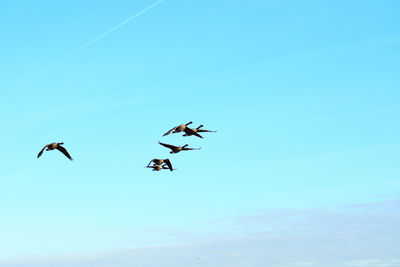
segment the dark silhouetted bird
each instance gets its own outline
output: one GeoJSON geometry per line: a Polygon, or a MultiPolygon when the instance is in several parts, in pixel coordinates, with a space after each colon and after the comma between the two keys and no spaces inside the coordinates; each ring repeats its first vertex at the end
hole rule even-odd
{"type": "Polygon", "coordinates": [[[65,143],[51,143],[47,145],[38,153],[37,158],[38,158],[42,155],[45,150],[48,151],[56,149],[63,153],[64,155],[72,161],[73,160],[72,158],[65,148],[62,146],[60,146],[64,144],[65,143]]]}
{"type": "Polygon", "coordinates": [[[183,131],[188,135],[194,135],[198,137],[203,138],[202,136],[197,133],[197,132],[192,129],[188,127],[187,126],[193,122],[191,120],[190,122],[186,124],[182,124],[175,127],[170,130],[163,135],[164,136],[168,135],[172,132],[173,133],[178,133],[183,131]]]}
{"type": "MultiPolygon", "coordinates": [[[[205,126],[203,125],[198,126],[200,127],[194,128],[189,128],[192,130],[197,133],[202,132],[216,132],[218,131],[214,131],[202,129],[201,128],[205,126]]],[[[187,133],[185,130],[185,134],[182,136],[188,136],[193,135],[188,131],[187,133]]]]}
{"type": "Polygon", "coordinates": [[[152,162],[153,163],[155,164],[152,166],[158,165],[162,165],[164,162],[172,172],[173,168],[172,165],[169,159],[152,159],[147,166],[148,168],[152,162]]]}
{"type": "Polygon", "coordinates": [[[165,164],[161,165],[155,164],[151,166],[145,166],[148,168],[152,168],[154,172],[155,171],[159,171],[163,169],[170,169],[172,171],[177,169],[168,168],[170,167],[165,164]]]}
{"type": "Polygon", "coordinates": [[[170,151],[171,154],[176,153],[178,153],[183,150],[198,150],[202,148],[187,148],[188,144],[187,144],[183,146],[176,146],[172,145],[159,142],[159,144],[172,150],[173,151],[170,151]]]}

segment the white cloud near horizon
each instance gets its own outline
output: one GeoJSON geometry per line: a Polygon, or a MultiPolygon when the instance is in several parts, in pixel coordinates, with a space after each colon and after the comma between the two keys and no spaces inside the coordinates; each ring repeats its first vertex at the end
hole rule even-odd
{"type": "MultiPolygon", "coordinates": [[[[183,242],[179,245],[137,248],[113,251],[96,252],[85,254],[30,256],[0,260],[0,266],[152,266],[272,266],[321,266],[328,267],[359,266],[366,267],[372,266],[391,267],[400,266],[400,199],[370,203],[349,205],[339,210],[316,209],[310,210],[287,210],[279,209],[269,210],[256,215],[238,216],[226,218],[225,222],[231,230],[212,234],[207,234],[207,238],[195,238],[202,233],[186,233],[178,230],[173,233],[183,242]]],[[[223,229],[219,225],[216,229],[223,229]]]]}

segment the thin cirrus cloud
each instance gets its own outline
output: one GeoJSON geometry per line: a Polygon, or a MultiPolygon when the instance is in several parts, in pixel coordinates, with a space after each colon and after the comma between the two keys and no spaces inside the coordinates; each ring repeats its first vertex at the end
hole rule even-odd
{"type": "Polygon", "coordinates": [[[93,44],[107,36],[116,30],[117,30],[130,22],[146,12],[160,4],[160,3],[164,1],[165,0],[159,0],[146,7],[145,8],[129,17],[113,27],[101,34],[84,44],[68,54],[63,57],[54,63],[50,65],[45,68],[45,71],[53,68],[62,63],[93,44]]]}
{"type": "MultiPolygon", "coordinates": [[[[182,244],[167,246],[158,246],[82,254],[39,257],[26,257],[0,261],[0,265],[15,266],[105,266],[113,265],[118,266],[235,266],[322,266],[329,267],[356,266],[360,267],[375,266],[395,267],[400,265],[400,197],[392,200],[346,206],[338,210],[316,209],[308,210],[272,209],[256,215],[237,216],[226,218],[221,221],[211,223],[210,228],[216,229],[214,233],[186,233],[182,231],[171,231],[182,244]],[[225,229],[224,233],[218,231],[219,227],[225,229]],[[230,228],[230,233],[225,230],[230,228]]],[[[168,230],[162,228],[163,234],[168,230]]]]}

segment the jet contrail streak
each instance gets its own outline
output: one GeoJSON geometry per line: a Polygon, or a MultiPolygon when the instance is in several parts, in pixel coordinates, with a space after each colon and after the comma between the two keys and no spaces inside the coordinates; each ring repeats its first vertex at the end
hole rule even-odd
{"type": "Polygon", "coordinates": [[[116,30],[120,28],[134,19],[138,17],[147,11],[153,8],[165,0],[159,0],[148,6],[142,10],[126,19],[117,25],[106,31],[93,39],[85,44],[76,49],[59,60],[53,64],[52,64],[45,68],[45,70],[51,69],[52,68],[56,66],[75,55],[76,54],[85,49],[96,42],[105,37],[116,30]]]}

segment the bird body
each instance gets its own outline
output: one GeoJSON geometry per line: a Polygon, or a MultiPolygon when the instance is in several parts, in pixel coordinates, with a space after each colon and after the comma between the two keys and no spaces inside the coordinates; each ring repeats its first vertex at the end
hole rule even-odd
{"type": "MultiPolygon", "coordinates": [[[[52,143],[48,145],[47,144],[46,151],[48,151],[56,149],[59,144],[57,143],[52,143]]],[[[62,144],[64,143],[59,143],[62,144]]]]}
{"type": "Polygon", "coordinates": [[[154,165],[152,166],[147,166],[147,168],[153,168],[153,171],[159,171],[163,168],[162,167],[161,165],[154,165]]]}
{"type": "Polygon", "coordinates": [[[184,131],[184,130],[186,127],[188,125],[194,122],[191,121],[186,124],[182,124],[175,127],[166,132],[163,136],[169,135],[171,133],[178,133],[184,131]]]}
{"type": "Polygon", "coordinates": [[[165,162],[164,161],[163,159],[154,159],[151,161],[150,162],[148,165],[149,166],[151,162],[152,164],[152,162],[157,165],[160,165],[165,162]]]}
{"type": "Polygon", "coordinates": [[[183,124],[178,126],[174,129],[173,133],[178,133],[182,131],[186,128],[186,125],[183,124]]]}

